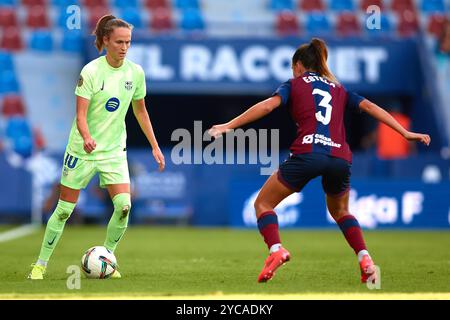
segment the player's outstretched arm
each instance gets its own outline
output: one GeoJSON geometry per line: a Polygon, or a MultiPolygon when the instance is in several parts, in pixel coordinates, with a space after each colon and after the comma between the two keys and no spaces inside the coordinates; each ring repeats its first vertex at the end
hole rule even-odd
{"type": "Polygon", "coordinates": [[[147,111],[144,98],[139,100],[133,100],[132,102],[133,112],[141,128],[150,144],[152,148],[152,152],[155,159],[159,166],[159,170],[163,171],[165,167],[165,160],[163,155],[160,149],[154,133],[150,118],[147,111]]]}
{"type": "Polygon", "coordinates": [[[402,135],[406,139],[410,141],[419,141],[428,146],[432,140],[428,134],[424,134],[411,132],[407,130],[402,126],[387,112],[381,108],[377,105],[366,99],[360,103],[360,108],[371,116],[387,125],[402,135]]]}
{"type": "Polygon", "coordinates": [[[77,128],[84,141],[84,149],[88,154],[95,150],[96,146],[96,143],[94,139],[92,139],[88,126],[87,121],[87,113],[90,101],[87,99],[80,96],[76,96],[76,118],[77,128]]]}
{"type": "Polygon", "coordinates": [[[240,127],[257,120],[263,117],[271,112],[281,104],[281,96],[275,95],[254,105],[243,113],[232,120],[224,124],[215,125],[207,131],[212,136],[216,138],[220,136],[224,133],[230,130],[240,127]]]}

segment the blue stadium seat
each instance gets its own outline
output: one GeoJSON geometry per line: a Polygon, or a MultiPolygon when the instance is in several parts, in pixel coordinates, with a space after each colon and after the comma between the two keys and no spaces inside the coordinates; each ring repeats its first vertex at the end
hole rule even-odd
{"type": "Polygon", "coordinates": [[[380,36],[387,36],[393,31],[393,27],[391,22],[387,16],[388,15],[382,14],[380,18],[380,29],[369,29],[365,23],[364,25],[364,29],[370,37],[371,36],[377,37],[380,36]]]}
{"type": "Polygon", "coordinates": [[[2,51],[0,51],[0,70],[5,71],[13,71],[14,69],[14,65],[13,61],[12,56],[10,53],[2,51]]]}
{"type": "Polygon", "coordinates": [[[175,7],[179,9],[190,9],[194,8],[195,9],[199,9],[199,5],[198,0],[175,0],[175,7]]]}
{"type": "Polygon", "coordinates": [[[61,49],[66,52],[81,53],[83,50],[83,33],[79,30],[72,30],[64,32],[61,49]]]}
{"type": "Polygon", "coordinates": [[[29,157],[32,153],[33,144],[32,133],[30,127],[28,123],[24,117],[12,117],[8,119],[6,126],[6,137],[10,139],[12,143],[14,151],[18,153],[24,157],[29,157]]]}
{"type": "Polygon", "coordinates": [[[351,0],[331,0],[331,2],[329,6],[330,9],[334,11],[353,11],[355,10],[353,1],[351,0]]]}
{"type": "Polygon", "coordinates": [[[322,13],[315,12],[317,13],[312,13],[307,16],[305,27],[306,32],[311,33],[318,34],[322,34],[327,33],[331,31],[331,27],[327,15],[326,15],[322,13]]]}
{"type": "Polygon", "coordinates": [[[120,9],[131,8],[135,8],[135,9],[139,8],[139,5],[137,0],[114,0],[113,2],[113,6],[120,9]]]}
{"type": "Polygon", "coordinates": [[[53,50],[53,39],[52,35],[50,31],[38,30],[40,31],[36,31],[32,32],[29,47],[30,48],[34,50],[48,52],[53,50]]]}
{"type": "Polygon", "coordinates": [[[197,9],[190,8],[192,9],[189,9],[183,10],[182,15],[180,26],[183,30],[189,31],[198,30],[203,30],[205,27],[204,21],[200,11],[197,9]]]}
{"type": "Polygon", "coordinates": [[[17,2],[17,0],[0,0],[0,6],[15,6],[17,2]]]}
{"type": "Polygon", "coordinates": [[[282,10],[294,10],[294,5],[292,0],[271,0],[270,7],[273,10],[277,10],[275,11],[282,10]]]}
{"type": "Polygon", "coordinates": [[[445,12],[445,5],[444,0],[422,0],[421,6],[421,10],[425,13],[440,12],[445,12]]]}
{"type": "Polygon", "coordinates": [[[12,93],[19,93],[19,85],[16,76],[15,72],[12,70],[2,70],[0,73],[0,95],[12,93]]]}
{"type": "Polygon", "coordinates": [[[62,7],[66,8],[71,5],[80,5],[80,1],[78,0],[52,0],[51,3],[55,6],[62,7]]]}
{"type": "Polygon", "coordinates": [[[136,28],[142,28],[144,27],[144,23],[143,23],[141,14],[139,9],[135,8],[128,7],[121,12],[120,18],[126,21],[131,24],[136,28]]]}

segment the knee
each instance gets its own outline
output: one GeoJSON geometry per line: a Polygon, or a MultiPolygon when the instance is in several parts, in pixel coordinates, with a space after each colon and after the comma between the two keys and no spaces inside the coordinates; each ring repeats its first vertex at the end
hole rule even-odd
{"type": "Polygon", "coordinates": [[[257,218],[258,217],[263,213],[269,211],[274,210],[271,205],[264,201],[264,200],[258,198],[255,200],[254,207],[256,214],[257,218]]]}
{"type": "Polygon", "coordinates": [[[74,209],[75,205],[76,204],[64,203],[60,201],[59,201],[54,213],[59,220],[64,222],[68,220],[74,209]]]}
{"type": "Polygon", "coordinates": [[[131,199],[129,194],[120,194],[115,197],[114,197],[113,201],[115,212],[116,212],[120,213],[121,217],[120,218],[122,219],[127,218],[131,210],[131,199]]]}

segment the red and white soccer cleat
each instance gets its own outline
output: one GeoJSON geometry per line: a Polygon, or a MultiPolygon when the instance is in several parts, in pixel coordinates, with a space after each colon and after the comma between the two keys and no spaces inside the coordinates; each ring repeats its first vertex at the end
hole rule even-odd
{"type": "Polygon", "coordinates": [[[361,261],[359,262],[361,271],[361,282],[366,284],[368,280],[371,276],[371,282],[374,283],[376,282],[376,277],[377,277],[375,265],[373,261],[369,255],[364,255],[361,261]]]}
{"type": "Polygon", "coordinates": [[[267,259],[265,260],[265,264],[263,269],[258,278],[258,282],[266,282],[271,279],[275,275],[275,271],[281,266],[283,265],[290,260],[290,254],[287,250],[282,247],[277,251],[272,253],[271,253],[267,259]]]}

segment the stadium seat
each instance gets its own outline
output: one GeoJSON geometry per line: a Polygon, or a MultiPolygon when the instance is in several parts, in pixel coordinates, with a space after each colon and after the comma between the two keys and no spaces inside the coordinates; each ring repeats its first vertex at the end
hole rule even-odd
{"type": "Polygon", "coordinates": [[[39,128],[33,128],[33,143],[36,149],[39,150],[45,149],[46,145],[45,139],[41,129],[39,128]]]}
{"type": "Polygon", "coordinates": [[[21,33],[19,28],[13,27],[9,27],[4,29],[3,28],[2,36],[0,44],[0,48],[3,49],[10,51],[18,51],[23,49],[23,45],[21,33]]]}
{"type": "Polygon", "coordinates": [[[444,29],[444,27],[447,22],[447,17],[443,14],[433,14],[428,17],[427,28],[427,32],[437,38],[441,37],[444,29]]]}
{"type": "Polygon", "coordinates": [[[106,0],[81,0],[81,1],[84,6],[89,8],[89,9],[97,7],[108,7],[108,1],[106,0]]]}
{"type": "Polygon", "coordinates": [[[361,32],[361,27],[357,17],[353,13],[347,12],[345,12],[338,15],[336,23],[336,29],[338,34],[342,36],[355,36],[360,34],[361,32]]]}
{"type": "Polygon", "coordinates": [[[392,0],[391,5],[391,9],[396,12],[399,13],[401,13],[407,10],[413,11],[415,10],[415,6],[413,2],[413,0],[392,0]]]}
{"type": "Polygon", "coordinates": [[[181,29],[188,31],[202,30],[205,28],[205,24],[202,16],[200,10],[192,8],[190,8],[182,11],[182,15],[180,25],[181,29]]]}
{"type": "Polygon", "coordinates": [[[365,12],[366,12],[368,7],[372,5],[376,5],[377,6],[382,10],[384,9],[384,5],[383,0],[362,0],[360,4],[360,9],[365,12]]]}
{"type": "Polygon", "coordinates": [[[170,6],[168,0],[146,0],[144,4],[146,8],[153,10],[161,8],[169,9],[170,6]]]}
{"type": "Polygon", "coordinates": [[[0,94],[15,94],[19,93],[19,85],[16,76],[15,72],[11,70],[0,71],[0,94]]]}
{"type": "Polygon", "coordinates": [[[64,32],[62,42],[61,49],[66,52],[79,53],[83,52],[83,41],[82,32],[79,30],[71,30],[64,32]]]}
{"type": "Polygon", "coordinates": [[[199,5],[198,0],[175,0],[175,8],[183,10],[193,8],[195,9],[199,9],[199,5]]]}
{"type": "Polygon", "coordinates": [[[27,13],[26,22],[26,26],[34,29],[41,28],[48,28],[50,24],[49,19],[47,15],[47,11],[46,7],[42,6],[34,6],[28,8],[27,13]]]}
{"type": "Polygon", "coordinates": [[[323,11],[325,10],[325,6],[323,1],[321,0],[301,0],[299,3],[299,9],[305,11],[309,12],[312,11],[323,11]]]}
{"type": "Polygon", "coordinates": [[[3,99],[3,104],[2,108],[1,113],[4,117],[10,117],[20,115],[25,115],[25,110],[22,99],[20,95],[12,94],[8,94],[10,95],[6,95],[3,99]]]}
{"type": "Polygon", "coordinates": [[[343,11],[354,11],[354,5],[352,0],[331,0],[330,4],[329,5],[329,9],[332,9],[330,10],[340,12],[343,11]]]}
{"type": "Polygon", "coordinates": [[[0,70],[3,71],[9,70],[14,71],[14,66],[13,59],[11,54],[7,52],[0,51],[0,70]]]}
{"type": "Polygon", "coordinates": [[[93,7],[89,9],[89,13],[88,26],[90,30],[93,30],[95,27],[99,19],[105,15],[110,14],[111,14],[111,12],[108,7],[104,6],[96,6],[98,7],[93,7]]]}
{"type": "Polygon", "coordinates": [[[277,15],[276,20],[275,26],[277,34],[283,36],[290,36],[299,35],[300,29],[300,28],[297,16],[292,11],[286,10],[281,12],[277,15]]]}
{"type": "Polygon", "coordinates": [[[403,37],[408,37],[414,35],[418,32],[419,26],[418,18],[416,12],[411,10],[406,10],[401,14],[399,14],[399,21],[397,27],[398,34],[403,37]]]}
{"type": "Polygon", "coordinates": [[[445,13],[445,5],[444,0],[422,0],[421,5],[421,11],[424,13],[433,13],[438,12],[445,13]]]}
{"type": "Polygon", "coordinates": [[[53,0],[51,1],[52,5],[62,8],[61,7],[67,8],[68,6],[75,5],[80,5],[80,1],[78,0],[53,0]]]}
{"type": "Polygon", "coordinates": [[[313,12],[307,16],[305,28],[308,33],[313,34],[325,34],[330,32],[331,30],[330,22],[329,21],[327,15],[323,14],[324,13],[313,12]]]}
{"type": "Polygon", "coordinates": [[[143,28],[144,26],[140,10],[136,8],[128,7],[121,12],[120,17],[124,20],[131,24],[136,28],[143,28]]]}
{"type": "Polygon", "coordinates": [[[1,7],[0,8],[0,28],[15,27],[19,26],[18,25],[17,21],[18,21],[15,10],[13,8],[1,7]]]}
{"type": "Polygon", "coordinates": [[[29,47],[33,50],[48,52],[53,50],[53,38],[51,32],[47,30],[40,30],[36,31],[33,31],[31,34],[29,47]]]}
{"type": "Polygon", "coordinates": [[[294,5],[292,0],[271,0],[270,5],[270,7],[271,9],[276,11],[281,10],[294,10],[294,5]]]}
{"type": "Polygon", "coordinates": [[[120,9],[131,8],[137,9],[139,6],[138,0],[116,0],[112,1],[113,6],[120,9]]]}
{"type": "Polygon", "coordinates": [[[16,5],[18,0],[0,0],[0,6],[14,6],[16,5]]]}
{"type": "Polygon", "coordinates": [[[24,117],[15,116],[8,119],[6,126],[6,137],[10,139],[12,143],[14,151],[23,156],[23,157],[27,157],[31,155],[32,151],[33,145],[32,135],[30,127],[28,123],[24,117]]]}
{"type": "Polygon", "coordinates": [[[172,30],[174,27],[172,20],[171,9],[160,8],[159,9],[153,10],[153,14],[152,15],[150,24],[151,30],[156,32],[167,31],[172,30]]]}
{"type": "Polygon", "coordinates": [[[40,6],[45,6],[46,4],[46,0],[21,0],[21,4],[27,7],[40,6]]]}

